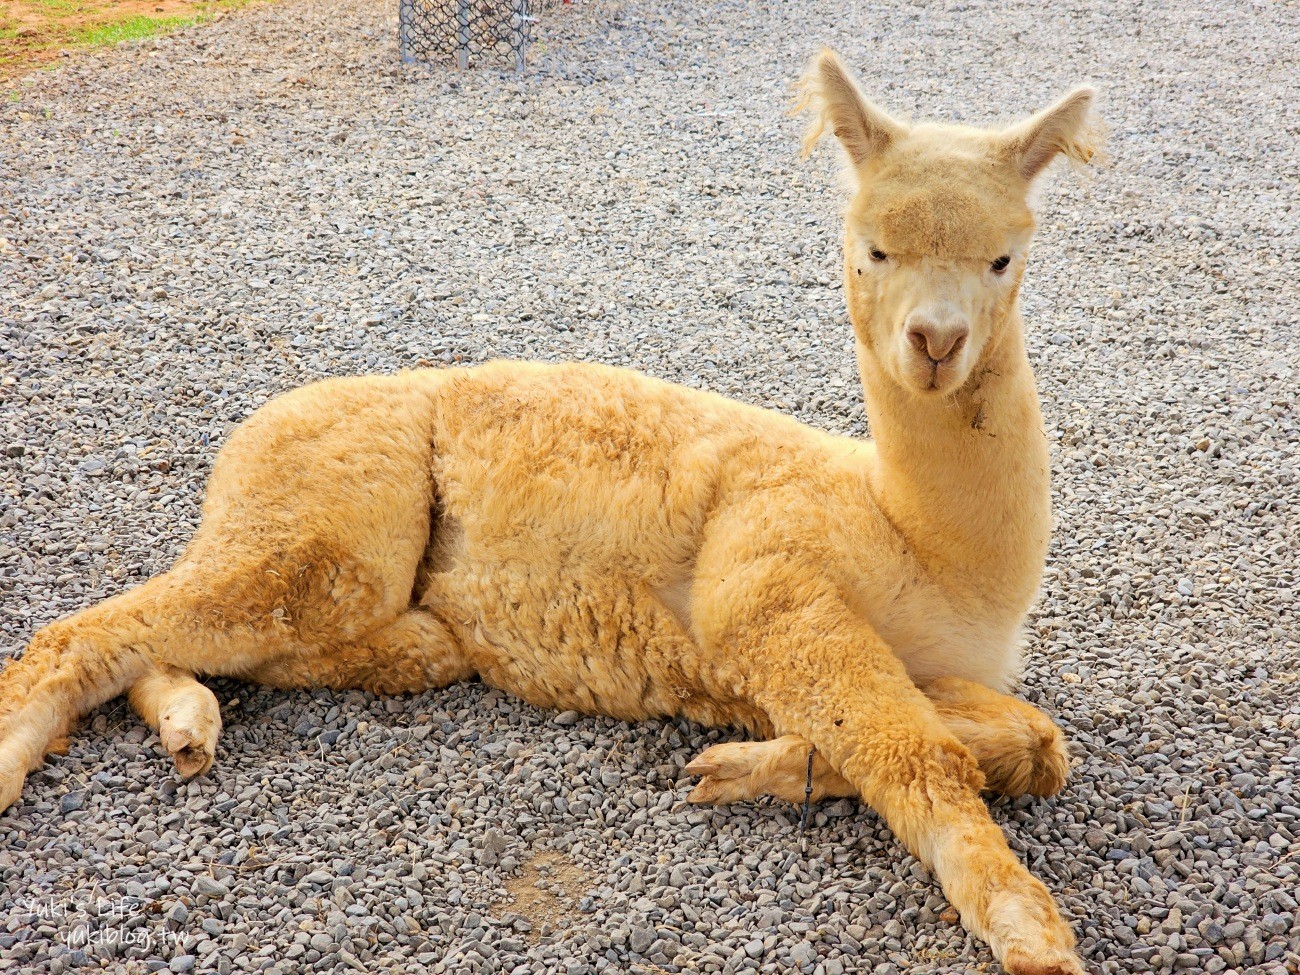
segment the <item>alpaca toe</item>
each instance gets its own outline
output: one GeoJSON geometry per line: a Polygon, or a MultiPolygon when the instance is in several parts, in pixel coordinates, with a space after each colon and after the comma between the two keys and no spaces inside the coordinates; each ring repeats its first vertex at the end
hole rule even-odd
{"type": "Polygon", "coordinates": [[[214,759],[214,753],[198,746],[187,746],[172,753],[172,757],[178,771],[184,779],[189,779],[206,773],[212,766],[214,759]]]}
{"type": "Polygon", "coordinates": [[[765,742],[732,742],[711,746],[684,767],[684,774],[702,776],[701,780],[687,798],[689,802],[702,804],[726,804],[755,798],[763,793],[753,785],[752,774],[767,751],[765,742]]]}
{"type": "Polygon", "coordinates": [[[206,773],[213,764],[217,740],[220,730],[220,718],[193,711],[164,715],[160,721],[159,734],[163,747],[172,757],[178,771],[182,777],[188,779],[206,773]]]}
{"type": "Polygon", "coordinates": [[[188,779],[204,773],[211,767],[215,754],[215,738],[209,740],[200,733],[190,728],[170,727],[165,720],[161,732],[163,746],[172,757],[175,764],[182,777],[188,779]]]}
{"type": "Polygon", "coordinates": [[[704,776],[687,797],[687,801],[696,804],[707,804],[724,805],[756,798],[747,778],[733,779],[724,779],[711,776],[704,776]]]}
{"type": "Polygon", "coordinates": [[[216,755],[216,741],[207,741],[189,728],[172,728],[162,739],[162,745],[172,757],[175,767],[183,779],[190,779],[197,775],[202,775],[211,768],[213,759],[216,755]]]}
{"type": "Polygon", "coordinates": [[[750,775],[769,751],[769,742],[729,742],[712,746],[704,751],[687,765],[684,770],[685,774],[716,776],[727,780],[750,775]]]}

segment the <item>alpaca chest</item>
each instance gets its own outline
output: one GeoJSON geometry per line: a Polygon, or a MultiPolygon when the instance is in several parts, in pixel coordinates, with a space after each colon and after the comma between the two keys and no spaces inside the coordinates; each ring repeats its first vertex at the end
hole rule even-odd
{"type": "Polygon", "coordinates": [[[857,594],[857,608],[901,660],[914,680],[920,683],[940,677],[961,677],[994,689],[1004,689],[1014,683],[1020,672],[1023,616],[996,612],[991,607],[957,600],[940,587],[910,570],[876,578],[864,584],[857,594]]]}

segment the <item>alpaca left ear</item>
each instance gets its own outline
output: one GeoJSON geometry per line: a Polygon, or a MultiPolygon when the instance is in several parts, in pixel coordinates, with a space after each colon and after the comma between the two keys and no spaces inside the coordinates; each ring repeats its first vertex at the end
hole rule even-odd
{"type": "Polygon", "coordinates": [[[824,48],[812,61],[799,84],[800,98],[793,111],[811,110],[813,119],[804,137],[802,155],[806,158],[826,128],[830,128],[845,150],[854,167],[863,167],[875,156],[906,135],[907,129],[866,98],[851,74],[833,51],[824,48]]]}
{"type": "Polygon", "coordinates": [[[1000,139],[1001,151],[1025,181],[1030,181],[1040,174],[1058,154],[1063,154],[1074,163],[1087,164],[1100,153],[1101,125],[1090,113],[1096,90],[1085,86],[1074,89],[1050,107],[1002,133],[1000,139]]]}

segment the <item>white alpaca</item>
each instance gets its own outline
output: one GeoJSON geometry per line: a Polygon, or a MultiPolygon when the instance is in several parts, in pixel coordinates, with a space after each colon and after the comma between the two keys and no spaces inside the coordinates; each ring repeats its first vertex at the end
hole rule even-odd
{"type": "Polygon", "coordinates": [[[0,810],[17,801],[24,777],[87,710],[124,691],[187,776],[209,768],[221,725],[215,699],[193,676],[218,673],[281,686],[365,687],[377,692],[419,691],[476,675],[533,703],[629,718],[678,714],[706,724],[740,726],[772,741],[715,746],[696,759],[696,801],[731,801],[767,792],[798,799],[810,749],[818,794],[857,793],[882,814],[900,840],[935,873],[965,923],[1018,975],[1069,975],[1083,971],[1049,892],[1016,860],[980,798],[981,788],[1048,795],[1061,787],[1068,766],[1059,733],[1042,713],[1001,693],[1015,668],[1017,635],[1040,583],[1050,524],[1047,449],[1017,301],[1034,223],[1026,203],[1032,181],[1057,154],[1089,159],[1087,88],[1007,131],[901,124],[870,104],[830,52],[816,59],[804,82],[818,132],[829,125],[849,154],[857,186],[845,220],[845,282],[874,443],[830,436],[784,417],[617,369],[509,363],[317,383],[272,401],[237,430],[215,463],[199,533],[173,569],[143,586],[43,629],[0,677],[0,810]]]}

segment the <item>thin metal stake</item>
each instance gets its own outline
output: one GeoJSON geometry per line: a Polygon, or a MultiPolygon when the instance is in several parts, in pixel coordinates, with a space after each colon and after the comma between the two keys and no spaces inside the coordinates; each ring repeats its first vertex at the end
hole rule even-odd
{"type": "Polygon", "coordinates": [[[801,851],[805,856],[807,853],[807,839],[806,830],[811,808],[811,797],[813,793],[813,784],[812,780],[815,748],[811,748],[809,752],[807,763],[806,782],[802,812],[799,826],[801,851]]]}

